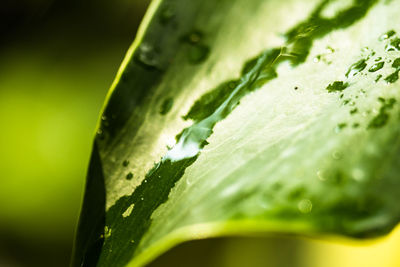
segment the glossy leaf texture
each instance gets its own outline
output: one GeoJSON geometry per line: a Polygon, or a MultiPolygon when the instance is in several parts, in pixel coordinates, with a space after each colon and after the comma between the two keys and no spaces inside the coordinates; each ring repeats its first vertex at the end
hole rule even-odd
{"type": "Polygon", "coordinates": [[[400,22],[398,18],[399,0],[286,0],[206,0],[200,1],[166,0],[153,2],[142,24],[141,29],[122,66],[107,98],[95,139],[72,266],[142,266],[173,246],[186,240],[226,235],[274,232],[324,236],[331,235],[362,238],[379,236],[390,232],[400,219],[400,106],[400,22]]]}

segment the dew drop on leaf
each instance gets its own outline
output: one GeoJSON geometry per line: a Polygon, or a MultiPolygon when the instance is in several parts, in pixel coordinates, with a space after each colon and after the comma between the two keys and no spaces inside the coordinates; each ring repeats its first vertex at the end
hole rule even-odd
{"type": "Polygon", "coordinates": [[[380,36],[379,39],[381,41],[388,39],[393,36],[396,32],[393,30],[391,30],[386,33],[380,36]]]}
{"type": "Polygon", "coordinates": [[[153,46],[149,44],[145,43],[142,43],[139,47],[136,54],[135,55],[135,60],[140,64],[148,68],[156,68],[158,65],[157,54],[153,46]]]}
{"type": "Polygon", "coordinates": [[[133,210],[135,205],[133,203],[122,213],[122,217],[129,217],[133,210]]]}
{"type": "Polygon", "coordinates": [[[131,180],[133,177],[133,172],[132,174],[131,172],[127,174],[126,177],[127,180],[131,180]]]}
{"type": "Polygon", "coordinates": [[[162,115],[164,115],[168,113],[171,109],[173,105],[174,100],[172,99],[174,98],[169,97],[167,98],[162,102],[159,113],[162,115]]]}
{"type": "Polygon", "coordinates": [[[112,230],[110,227],[106,226],[104,228],[104,238],[109,238],[111,236],[112,230]]]}
{"type": "Polygon", "coordinates": [[[365,174],[363,170],[359,168],[354,168],[351,172],[351,176],[352,176],[354,180],[359,181],[361,181],[365,176],[365,174]]]}
{"type": "Polygon", "coordinates": [[[351,116],[352,115],[358,112],[358,110],[359,109],[355,108],[351,110],[350,111],[351,116]]]}
{"type": "Polygon", "coordinates": [[[337,160],[341,159],[343,155],[342,154],[340,151],[334,151],[332,154],[332,158],[336,160],[337,160]]]}
{"type": "Polygon", "coordinates": [[[208,57],[210,50],[209,46],[205,44],[203,40],[204,36],[204,35],[201,31],[197,30],[194,30],[189,33],[185,35],[182,37],[182,41],[188,45],[188,59],[191,64],[197,64],[201,63],[208,57]]]}
{"type": "Polygon", "coordinates": [[[210,50],[208,46],[200,44],[196,45],[190,46],[189,51],[189,56],[188,54],[189,62],[192,64],[197,64],[201,63],[208,57],[210,50]]]}
{"type": "Polygon", "coordinates": [[[400,38],[396,37],[398,38],[393,39],[389,42],[390,43],[386,45],[385,50],[388,51],[400,51],[400,38]]]}
{"type": "Polygon", "coordinates": [[[326,49],[327,53],[331,54],[335,52],[335,49],[329,46],[327,46],[326,49]]]}
{"type": "Polygon", "coordinates": [[[347,127],[347,124],[345,123],[339,123],[335,128],[335,132],[338,133],[342,131],[343,129],[347,127]]]}
{"type": "Polygon", "coordinates": [[[312,209],[312,202],[308,199],[305,199],[301,200],[298,204],[298,208],[300,212],[306,214],[306,213],[310,213],[312,209]]]}
{"type": "Polygon", "coordinates": [[[365,69],[367,65],[366,63],[366,59],[362,59],[352,65],[350,67],[346,73],[346,77],[352,77],[357,75],[357,74],[365,69]]]}
{"type": "Polygon", "coordinates": [[[318,56],[314,57],[313,62],[318,63],[321,59],[321,55],[316,55],[318,56]]]}
{"type": "Polygon", "coordinates": [[[322,170],[318,170],[317,172],[317,176],[319,180],[324,181],[326,180],[326,176],[324,171],[322,170]]]}
{"type": "Polygon", "coordinates": [[[163,24],[164,25],[169,23],[174,16],[174,12],[172,7],[170,6],[165,6],[161,11],[159,19],[160,19],[161,24],[163,24]]]}
{"type": "Polygon", "coordinates": [[[375,72],[383,68],[384,66],[384,62],[382,61],[377,63],[376,63],[372,66],[371,67],[369,70],[369,72],[375,72]]]}
{"type": "Polygon", "coordinates": [[[200,42],[202,38],[202,33],[198,31],[195,31],[191,32],[188,36],[188,41],[193,44],[196,44],[200,42]]]}

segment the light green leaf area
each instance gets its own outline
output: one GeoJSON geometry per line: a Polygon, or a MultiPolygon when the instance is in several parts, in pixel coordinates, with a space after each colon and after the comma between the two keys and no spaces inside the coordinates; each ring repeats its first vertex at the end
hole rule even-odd
{"type": "Polygon", "coordinates": [[[142,266],[176,244],[190,239],[271,232],[326,236],[373,237],[387,233],[400,221],[400,108],[400,84],[398,77],[400,70],[400,1],[356,0],[286,0],[246,0],[200,1],[166,0],[153,2],[143,22],[141,30],[127,56],[109,94],[98,129],[89,171],[85,198],[75,247],[74,266],[142,266]]]}

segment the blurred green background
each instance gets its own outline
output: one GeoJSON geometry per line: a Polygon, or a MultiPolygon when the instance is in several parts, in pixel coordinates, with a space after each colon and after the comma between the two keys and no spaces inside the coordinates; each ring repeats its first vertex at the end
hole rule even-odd
{"type": "Polygon", "coordinates": [[[0,266],[68,266],[74,230],[80,207],[88,162],[97,119],[107,91],[127,50],[134,38],[139,23],[149,1],[138,0],[1,0],[0,8],[0,160],[0,266]]]}
{"type": "MultiPolygon", "coordinates": [[[[81,203],[85,178],[96,122],[107,91],[128,48],[133,40],[139,23],[150,0],[2,0],[0,6],[0,176],[0,267],[55,266],[68,266],[74,231],[81,203]]],[[[267,266],[343,267],[364,266],[400,267],[400,258],[397,252],[400,248],[400,229],[389,236],[376,242],[359,243],[320,241],[299,238],[270,236],[262,239],[254,237],[226,238],[192,242],[181,245],[155,261],[150,266],[214,266],[218,267],[267,266]]]]}

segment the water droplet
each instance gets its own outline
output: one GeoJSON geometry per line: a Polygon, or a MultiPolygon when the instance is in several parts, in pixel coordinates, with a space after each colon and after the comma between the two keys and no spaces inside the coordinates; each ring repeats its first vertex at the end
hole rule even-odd
{"type": "Polygon", "coordinates": [[[181,40],[187,44],[189,45],[188,50],[188,58],[190,63],[194,64],[198,64],[204,61],[208,56],[209,55],[210,49],[203,41],[203,37],[204,37],[203,33],[197,30],[193,30],[193,31],[183,36],[181,40]]]}
{"type": "Polygon", "coordinates": [[[342,131],[343,129],[347,127],[347,123],[342,123],[338,124],[335,128],[335,132],[338,133],[342,131]]]}
{"type": "Polygon", "coordinates": [[[134,208],[134,204],[132,203],[124,212],[123,214],[122,212],[122,217],[125,218],[129,216],[130,216],[130,215],[132,212],[134,208]]]}
{"type": "Polygon", "coordinates": [[[358,108],[353,108],[355,109],[350,110],[350,114],[352,115],[358,112],[358,108]]]}
{"type": "Polygon", "coordinates": [[[194,45],[190,46],[189,51],[188,57],[191,64],[197,64],[201,63],[206,60],[209,54],[210,50],[208,46],[200,44],[196,45],[194,45]]]}
{"type": "Polygon", "coordinates": [[[133,177],[133,173],[129,172],[126,176],[127,181],[128,180],[131,180],[133,177]]]}
{"type": "Polygon", "coordinates": [[[393,36],[396,32],[393,30],[392,30],[388,31],[388,32],[384,34],[379,37],[379,41],[382,41],[388,39],[393,36]]]}
{"type": "Polygon", "coordinates": [[[327,53],[330,54],[334,53],[335,51],[335,49],[329,46],[327,46],[326,49],[327,53]]]}
{"type": "Polygon", "coordinates": [[[170,6],[164,6],[166,7],[162,8],[159,19],[160,19],[161,24],[165,24],[169,23],[174,16],[174,11],[172,7],[170,6]]]}
{"type": "Polygon", "coordinates": [[[100,140],[104,140],[105,138],[105,134],[101,128],[99,128],[96,132],[97,138],[100,140]]]}
{"type": "Polygon", "coordinates": [[[105,125],[103,126],[108,127],[109,125],[109,121],[107,117],[108,116],[102,115],[101,117],[101,121],[102,125],[105,125]]]}
{"type": "Polygon", "coordinates": [[[321,58],[321,55],[316,55],[318,56],[314,57],[313,62],[317,63],[320,62],[321,58]]]}
{"type": "Polygon", "coordinates": [[[381,61],[382,59],[382,57],[377,57],[375,60],[375,62],[381,61]]]}
{"type": "Polygon", "coordinates": [[[386,45],[385,48],[386,51],[400,51],[400,38],[394,38],[396,39],[392,39],[389,44],[386,45]]]}
{"type": "Polygon", "coordinates": [[[384,62],[382,61],[377,63],[376,63],[372,66],[371,67],[369,70],[369,72],[375,72],[383,68],[384,64],[384,62]]]}
{"type": "Polygon", "coordinates": [[[148,68],[155,68],[157,67],[159,63],[157,59],[157,53],[153,46],[150,46],[152,45],[146,43],[142,43],[135,54],[135,58],[137,62],[143,65],[148,68]]]}
{"type": "Polygon", "coordinates": [[[343,155],[342,154],[340,151],[334,151],[332,154],[332,158],[336,160],[337,160],[341,159],[343,155]]]}
{"type": "Polygon", "coordinates": [[[350,99],[346,99],[343,101],[343,105],[345,105],[349,104],[351,100],[350,99]]]}
{"type": "Polygon", "coordinates": [[[147,179],[146,180],[145,178],[144,183],[147,183],[147,179]]]}
{"type": "Polygon", "coordinates": [[[351,65],[346,74],[346,77],[351,77],[355,76],[366,68],[367,64],[366,63],[366,59],[362,59],[360,60],[352,65],[351,65]]]}
{"type": "Polygon", "coordinates": [[[364,47],[361,49],[361,53],[362,52],[364,53],[369,52],[369,47],[364,47]]]}
{"type": "Polygon", "coordinates": [[[383,104],[387,101],[382,97],[378,97],[378,101],[383,104]]]}
{"type": "Polygon", "coordinates": [[[173,98],[169,97],[165,99],[162,104],[160,108],[159,114],[164,115],[168,113],[171,109],[173,105],[173,98]]]}
{"type": "Polygon", "coordinates": [[[365,176],[365,172],[362,169],[358,168],[354,168],[351,173],[352,176],[354,180],[359,181],[363,180],[365,176]]]}
{"type": "Polygon", "coordinates": [[[112,229],[110,227],[106,226],[104,228],[104,236],[105,238],[109,238],[110,237],[112,233],[112,229]]]}
{"type": "Polygon", "coordinates": [[[145,198],[141,197],[140,200],[143,201],[144,199],[145,198]]]}
{"type": "Polygon", "coordinates": [[[300,212],[306,214],[306,213],[310,213],[312,210],[312,202],[308,199],[305,199],[301,200],[298,204],[298,208],[300,212]]]}
{"type": "Polygon", "coordinates": [[[193,44],[196,44],[200,42],[202,38],[202,33],[198,31],[195,31],[191,32],[188,36],[188,41],[193,44]]]}
{"type": "Polygon", "coordinates": [[[129,161],[128,160],[124,160],[122,163],[123,166],[126,167],[129,165],[129,161]]]}
{"type": "Polygon", "coordinates": [[[318,170],[317,172],[317,176],[319,180],[324,181],[327,179],[325,173],[326,172],[322,170],[318,170]]]}

